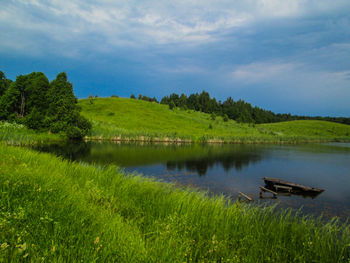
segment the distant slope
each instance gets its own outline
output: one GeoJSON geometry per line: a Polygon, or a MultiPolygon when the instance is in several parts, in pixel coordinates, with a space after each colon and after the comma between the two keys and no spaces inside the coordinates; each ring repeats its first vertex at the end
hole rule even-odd
{"type": "Polygon", "coordinates": [[[171,111],[168,106],[139,100],[122,98],[98,98],[93,100],[93,105],[88,98],[79,100],[79,104],[82,108],[82,115],[93,121],[93,127],[91,138],[114,139],[165,140],[177,139],[182,140],[205,141],[250,142],[277,142],[312,141],[333,141],[335,140],[350,141],[350,126],[334,123],[322,121],[295,121],[279,123],[254,125],[252,124],[240,124],[230,120],[225,123],[221,117],[217,117],[214,121],[209,114],[188,110],[175,109],[171,111]]]}

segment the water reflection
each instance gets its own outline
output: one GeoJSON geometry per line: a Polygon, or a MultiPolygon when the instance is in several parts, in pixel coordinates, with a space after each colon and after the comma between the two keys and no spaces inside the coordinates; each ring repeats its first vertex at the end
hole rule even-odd
{"type": "Polygon", "coordinates": [[[74,143],[36,146],[37,150],[53,153],[57,155],[71,160],[104,165],[114,164],[124,168],[126,172],[135,172],[184,185],[189,185],[215,193],[222,193],[236,198],[239,191],[246,193],[255,200],[259,200],[259,187],[264,186],[263,177],[273,177],[308,186],[325,189],[325,192],[313,198],[306,198],[302,195],[278,195],[277,199],[269,201],[278,202],[279,206],[298,208],[304,206],[303,210],[317,215],[336,216],[345,218],[350,216],[350,152],[349,144],[321,144],[291,145],[223,145],[175,144],[167,145],[163,144],[107,143],[91,142],[87,143],[74,143]]]}
{"type": "MultiPolygon", "coordinates": [[[[241,171],[244,167],[248,167],[250,163],[255,163],[261,161],[262,157],[267,158],[267,155],[262,152],[252,152],[252,149],[249,149],[249,147],[243,147],[239,147],[239,152],[237,152],[237,148],[231,151],[219,154],[211,154],[200,159],[194,159],[174,161],[170,161],[166,163],[167,169],[171,171],[176,170],[180,171],[185,170],[192,172],[197,172],[199,176],[203,176],[207,173],[208,169],[212,168],[217,165],[222,166],[226,172],[227,172],[234,168],[237,171],[241,171]]],[[[230,146],[234,149],[235,147],[230,146]]]]}
{"type": "Polygon", "coordinates": [[[81,161],[103,165],[112,164],[124,167],[149,165],[161,163],[166,165],[167,170],[172,171],[176,170],[181,171],[196,172],[199,176],[203,176],[207,174],[208,170],[216,166],[221,166],[227,172],[233,169],[239,171],[253,163],[259,162],[264,158],[268,158],[268,154],[263,148],[252,145],[199,145],[185,144],[177,145],[171,144],[167,145],[161,144],[110,143],[86,142],[79,143],[53,144],[35,146],[36,150],[53,153],[64,158],[74,161],[81,161]]]}

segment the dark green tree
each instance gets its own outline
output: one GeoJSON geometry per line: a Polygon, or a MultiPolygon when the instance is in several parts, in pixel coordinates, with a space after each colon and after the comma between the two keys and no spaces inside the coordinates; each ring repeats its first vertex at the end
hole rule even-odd
{"type": "Polygon", "coordinates": [[[8,88],[12,82],[12,81],[6,78],[5,74],[1,71],[0,72],[0,98],[3,95],[8,88]]]}
{"type": "Polygon", "coordinates": [[[48,99],[49,105],[48,112],[46,120],[51,131],[55,133],[60,132],[65,132],[69,138],[76,139],[81,138],[87,134],[91,128],[91,124],[83,117],[80,114],[80,109],[77,104],[77,99],[73,92],[73,88],[72,84],[68,81],[66,73],[62,72],[57,75],[56,79],[51,82],[48,94],[48,99]]]}
{"type": "Polygon", "coordinates": [[[174,102],[172,100],[169,104],[169,109],[173,110],[176,106],[174,102]]]}
{"type": "Polygon", "coordinates": [[[16,82],[12,82],[10,86],[6,91],[4,95],[0,98],[0,119],[3,120],[14,121],[16,120],[18,116],[19,102],[20,93],[17,87],[16,82]]]}
{"type": "Polygon", "coordinates": [[[43,121],[48,105],[46,97],[49,85],[49,81],[43,73],[39,72],[34,72],[27,75],[21,75],[17,77],[15,82],[12,83],[1,98],[1,102],[0,103],[2,111],[1,115],[4,120],[3,115],[8,117],[4,119],[19,121],[17,122],[26,122],[25,118],[35,107],[36,115],[40,113],[43,121]]]}

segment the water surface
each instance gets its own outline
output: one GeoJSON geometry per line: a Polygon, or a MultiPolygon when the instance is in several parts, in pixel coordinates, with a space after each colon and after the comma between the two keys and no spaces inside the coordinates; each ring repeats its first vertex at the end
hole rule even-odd
{"type": "MultiPolygon", "coordinates": [[[[283,207],[302,208],[302,212],[329,217],[337,216],[343,219],[350,217],[350,144],[342,143],[291,145],[247,145],[227,144],[223,145],[215,144],[151,144],[129,143],[109,143],[90,142],[86,143],[71,143],[63,145],[48,145],[37,147],[40,151],[51,152],[68,159],[102,165],[114,164],[124,168],[126,172],[136,172],[163,180],[191,186],[218,194],[222,193],[237,198],[239,190],[254,198],[255,202],[271,202],[283,207]],[[309,186],[325,189],[323,193],[315,197],[301,196],[280,196],[276,199],[259,199],[259,186],[264,186],[263,177],[274,177],[309,186]]],[[[269,193],[263,196],[269,197],[269,193]]]]}

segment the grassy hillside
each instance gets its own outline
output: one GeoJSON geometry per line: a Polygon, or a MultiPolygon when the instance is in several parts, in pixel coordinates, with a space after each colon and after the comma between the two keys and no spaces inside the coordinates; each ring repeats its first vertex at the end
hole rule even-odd
{"type": "Polygon", "coordinates": [[[146,178],[121,174],[114,166],[102,168],[65,161],[48,154],[38,153],[27,149],[7,146],[1,143],[0,151],[0,262],[177,262],[348,262],[350,255],[349,247],[350,239],[349,227],[333,221],[329,223],[310,218],[294,216],[288,211],[278,213],[269,208],[232,203],[222,197],[209,197],[202,193],[187,189],[179,189],[170,184],[156,182],[146,178]]]}
{"type": "Polygon", "coordinates": [[[221,117],[217,117],[214,121],[209,114],[188,110],[174,109],[176,110],[170,110],[167,105],[161,105],[139,100],[120,98],[98,98],[93,101],[92,105],[88,99],[79,100],[79,104],[82,108],[82,114],[93,122],[93,127],[91,138],[112,139],[120,139],[122,138],[148,140],[160,140],[175,139],[199,141],[255,142],[274,142],[331,141],[337,140],[350,141],[350,126],[334,123],[322,121],[297,121],[269,124],[262,124],[258,125],[248,124],[240,124],[230,120],[225,123],[221,117]]]}

